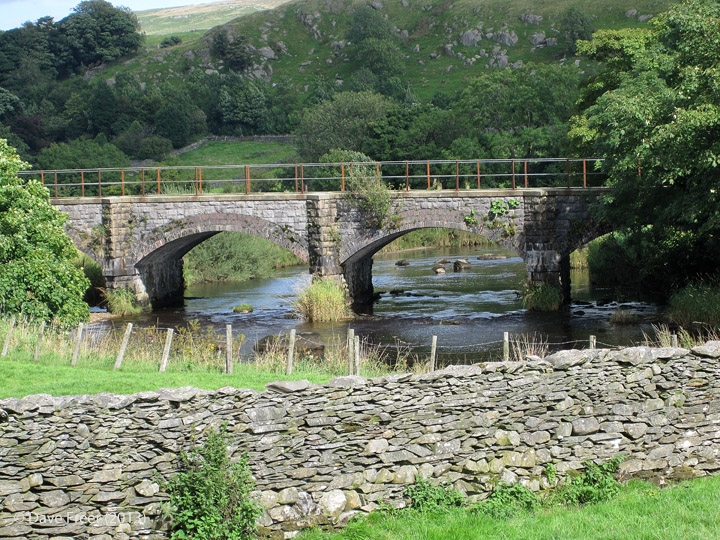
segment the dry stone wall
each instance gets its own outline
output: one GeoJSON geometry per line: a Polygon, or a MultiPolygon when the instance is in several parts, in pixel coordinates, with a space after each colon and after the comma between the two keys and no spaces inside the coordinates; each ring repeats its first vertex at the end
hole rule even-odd
{"type": "Polygon", "coordinates": [[[42,538],[159,539],[169,536],[161,510],[166,498],[161,484],[176,471],[179,452],[203,441],[208,431],[226,423],[231,437],[231,453],[248,452],[260,499],[265,509],[260,521],[261,534],[277,538],[293,537],[299,529],[314,523],[342,524],[354,514],[373,510],[382,501],[402,507],[405,488],[421,475],[436,483],[452,484],[475,500],[484,497],[499,481],[520,482],[537,491],[547,486],[544,468],[552,462],[561,475],[582,468],[584,459],[602,461],[624,453],[620,474],[683,478],[708,474],[720,469],[720,341],[692,349],[639,347],[622,350],[567,351],[521,363],[490,363],[451,368],[425,375],[399,375],[373,379],[341,377],[322,387],[301,382],[272,383],[265,392],[228,388],[212,391],[184,388],[124,396],[110,395],[55,397],[44,395],[0,401],[0,538],[42,538]]]}

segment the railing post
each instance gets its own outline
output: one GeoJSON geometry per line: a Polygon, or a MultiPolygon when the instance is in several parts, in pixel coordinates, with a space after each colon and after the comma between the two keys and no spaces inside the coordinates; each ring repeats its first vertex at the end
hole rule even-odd
{"type": "Polygon", "coordinates": [[[85,195],[84,175],[84,171],[81,171],[81,196],[84,197],[85,195]]]}
{"type": "Polygon", "coordinates": [[[528,159],[524,160],[524,187],[526,188],[530,187],[528,185],[528,162],[527,160],[528,159]]]}
{"type": "Polygon", "coordinates": [[[250,194],[251,190],[250,183],[250,169],[249,165],[246,165],[245,168],[246,191],[246,194],[250,194]]]}
{"type": "Polygon", "coordinates": [[[41,174],[41,183],[44,187],[45,182],[44,175],[44,171],[41,171],[40,176],[41,174]]]}
{"type": "Polygon", "coordinates": [[[583,187],[587,189],[587,162],[585,158],[583,158],[583,187]]]}
{"type": "Polygon", "coordinates": [[[142,196],[145,196],[145,170],[143,167],[141,170],[141,192],[142,196]]]}
{"type": "Polygon", "coordinates": [[[341,165],[341,191],[344,192],[345,190],[345,165],[343,162],[341,165]]]}
{"type": "Polygon", "coordinates": [[[198,168],[199,174],[199,193],[202,194],[203,194],[203,176],[202,167],[200,167],[198,168]]]}
{"type": "Polygon", "coordinates": [[[515,190],[516,188],[516,184],[515,161],[513,157],[511,160],[512,185],[512,189],[515,190]]]}
{"type": "Polygon", "coordinates": [[[430,162],[428,161],[426,165],[427,171],[427,188],[429,189],[431,188],[430,173],[430,162]]]}
{"type": "Polygon", "coordinates": [[[570,163],[569,158],[566,158],[566,167],[567,183],[567,187],[570,188],[571,187],[570,168],[570,163]]]}
{"type": "Polygon", "coordinates": [[[295,164],[295,188],[296,194],[298,191],[298,166],[299,165],[295,164]]]}
{"type": "Polygon", "coordinates": [[[121,192],[122,196],[125,196],[125,170],[123,169],[121,169],[121,192]]]}
{"type": "Polygon", "coordinates": [[[406,191],[409,191],[409,164],[407,160],[405,163],[406,167],[405,168],[405,183],[406,191]]]}
{"type": "Polygon", "coordinates": [[[456,160],[456,164],[455,187],[456,192],[460,191],[459,190],[459,162],[460,161],[456,160]]]}
{"type": "Polygon", "coordinates": [[[101,196],[102,190],[102,182],[101,171],[102,170],[98,169],[98,192],[99,196],[101,196]]]}
{"type": "Polygon", "coordinates": [[[58,175],[57,171],[54,171],[54,190],[55,198],[58,198],[58,175]]]}
{"type": "Polygon", "coordinates": [[[161,193],[161,171],[158,167],[156,177],[157,175],[157,194],[160,195],[161,193]]]}
{"type": "Polygon", "coordinates": [[[481,189],[481,164],[479,160],[478,159],[477,166],[477,185],[478,189],[481,189]]]}

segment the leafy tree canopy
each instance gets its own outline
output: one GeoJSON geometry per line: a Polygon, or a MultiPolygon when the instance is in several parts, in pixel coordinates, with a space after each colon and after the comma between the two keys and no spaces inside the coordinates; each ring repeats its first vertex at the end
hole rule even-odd
{"type": "Polygon", "coordinates": [[[390,107],[390,102],[383,96],[370,92],[340,92],[331,99],[306,110],[296,131],[298,151],[302,159],[309,161],[316,161],[324,154],[334,149],[361,151],[366,136],[369,132],[371,124],[383,118],[390,107]]]}
{"type": "Polygon", "coordinates": [[[0,138],[0,312],[21,314],[35,318],[50,320],[56,319],[65,324],[73,324],[88,318],[90,309],[82,300],[89,283],[82,271],[72,264],[77,251],[62,227],[67,218],[50,204],[48,191],[39,182],[32,180],[25,183],[17,177],[17,171],[29,168],[17,155],[14,149],[8,146],[6,140],[0,138]]]}
{"type": "MultiPolygon", "coordinates": [[[[570,136],[580,150],[604,157],[604,168],[614,189],[603,208],[606,218],[644,241],[643,245],[671,253],[660,270],[665,278],[679,283],[693,275],[715,271],[720,260],[720,96],[717,90],[720,80],[720,4],[716,1],[686,0],[651,21],[650,30],[605,31],[596,33],[591,42],[579,42],[579,52],[605,62],[604,70],[588,82],[582,100],[583,112],[573,118],[570,136]]],[[[640,248],[638,258],[644,257],[640,248]]]]}

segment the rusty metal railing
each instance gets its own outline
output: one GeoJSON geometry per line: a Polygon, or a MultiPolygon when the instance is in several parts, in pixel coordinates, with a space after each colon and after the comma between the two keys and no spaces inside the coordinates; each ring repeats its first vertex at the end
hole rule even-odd
{"type": "Polygon", "coordinates": [[[374,162],[266,164],[251,164],[216,166],[139,167],[22,171],[18,174],[24,178],[35,178],[47,186],[53,198],[80,197],[227,194],[271,192],[293,192],[297,193],[351,190],[360,183],[379,177],[391,188],[404,191],[436,189],[459,191],[490,188],[591,187],[604,185],[605,175],[597,168],[601,161],[597,158],[535,158],[531,159],[420,160],[374,162]]]}

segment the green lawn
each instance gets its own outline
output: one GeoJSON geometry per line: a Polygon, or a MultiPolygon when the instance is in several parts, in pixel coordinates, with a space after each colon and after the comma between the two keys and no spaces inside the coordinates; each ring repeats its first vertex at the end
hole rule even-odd
{"type": "Polygon", "coordinates": [[[269,164],[292,163],[296,161],[295,147],[290,143],[250,141],[211,141],[205,143],[198,148],[166,161],[167,164],[181,166],[207,166],[249,164],[269,164]]]}
{"type": "Polygon", "coordinates": [[[299,536],[304,540],[336,540],[343,539],[362,540],[476,540],[484,539],[523,540],[692,540],[720,539],[720,475],[689,481],[668,488],[660,489],[644,482],[632,482],[623,488],[616,498],[608,502],[577,508],[555,508],[506,520],[494,519],[478,513],[462,509],[449,510],[442,514],[426,514],[414,511],[401,511],[393,515],[376,513],[367,518],[355,521],[339,533],[328,533],[320,531],[309,531],[299,536]]]}
{"type": "Polygon", "coordinates": [[[145,391],[153,391],[163,388],[174,388],[189,386],[212,390],[227,386],[264,390],[266,384],[271,381],[307,379],[314,383],[325,383],[333,376],[319,370],[298,369],[289,377],[278,371],[257,369],[251,364],[237,364],[232,375],[203,370],[183,371],[181,367],[169,366],[165,373],[159,373],[157,365],[128,364],[115,372],[112,368],[113,360],[109,358],[101,364],[81,357],[76,367],[71,367],[69,358],[62,363],[56,359],[41,358],[37,363],[27,358],[12,357],[0,359],[0,399],[43,393],[58,396],[110,392],[116,394],[129,394],[145,391]]]}

